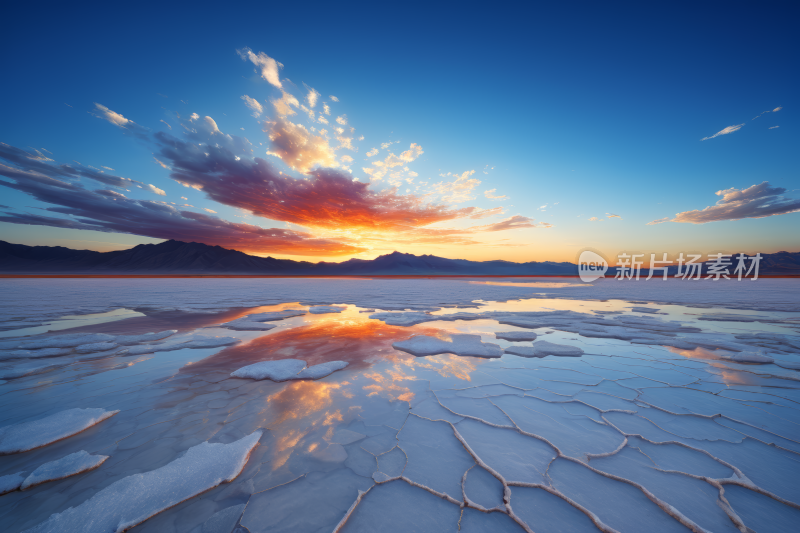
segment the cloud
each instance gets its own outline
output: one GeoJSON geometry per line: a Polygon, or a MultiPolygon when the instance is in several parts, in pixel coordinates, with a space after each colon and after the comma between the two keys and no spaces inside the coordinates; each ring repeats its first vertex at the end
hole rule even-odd
{"type": "Polygon", "coordinates": [[[339,102],[339,99],[336,97],[332,95],[329,96],[330,100],[331,100],[335,102],[339,102]]]}
{"type": "Polygon", "coordinates": [[[726,135],[738,131],[746,124],[741,124],[727,127],[713,135],[705,138],[701,139],[701,141],[712,139],[718,136],[722,135],[726,135]]]}
{"type": "Polygon", "coordinates": [[[783,107],[781,106],[778,107],[772,110],[772,112],[777,112],[783,109],[783,107]]]}
{"type": "Polygon", "coordinates": [[[307,90],[306,100],[310,108],[314,108],[316,105],[320,96],[320,93],[314,89],[304,84],[307,90]]]}
{"type": "Polygon", "coordinates": [[[779,126],[774,126],[772,127],[767,128],[769,129],[775,129],[781,127],[779,126]]]}
{"type": "Polygon", "coordinates": [[[366,154],[367,157],[371,157],[378,154],[379,150],[376,148],[374,148],[369,151],[366,154]]]}
{"type": "Polygon", "coordinates": [[[661,224],[667,222],[671,220],[670,217],[665,217],[660,219],[659,219],[651,221],[652,222],[647,223],[647,225],[654,225],[661,224]]]}
{"type": "Polygon", "coordinates": [[[170,167],[158,159],[154,157],[155,162],[165,169],[170,170],[170,167]]]}
{"type": "Polygon", "coordinates": [[[609,219],[613,218],[617,218],[622,219],[622,217],[618,215],[609,213],[606,213],[606,214],[609,219]]]}
{"type": "Polygon", "coordinates": [[[263,52],[256,54],[248,47],[236,51],[243,60],[249,60],[255,65],[260,68],[262,78],[277,88],[282,89],[282,85],[279,76],[279,69],[284,66],[263,52]]]}
{"type": "MultiPolygon", "coordinates": [[[[342,229],[355,228],[387,231],[411,231],[429,224],[471,216],[480,210],[473,207],[454,209],[441,205],[427,203],[423,197],[398,194],[394,189],[378,192],[371,191],[368,183],[353,180],[352,175],[329,168],[310,170],[308,179],[297,179],[280,172],[263,158],[236,158],[234,153],[222,146],[199,145],[181,141],[164,132],[154,135],[162,147],[160,157],[170,161],[173,171],[171,176],[174,180],[203,191],[210,199],[225,205],[246,210],[260,217],[288,222],[309,228],[342,229]]],[[[309,160],[306,146],[298,147],[298,143],[287,139],[284,156],[288,163],[297,153],[306,167],[309,160]]],[[[307,132],[299,125],[300,136],[304,139],[307,132]]],[[[282,133],[294,128],[282,127],[282,133]]]]}
{"type": "Polygon", "coordinates": [[[211,209],[207,208],[202,208],[206,211],[210,213],[216,214],[217,212],[211,209]]]}
{"type": "Polygon", "coordinates": [[[270,153],[277,156],[292,168],[306,174],[315,166],[328,167],[338,167],[335,153],[325,137],[313,134],[301,124],[295,124],[279,116],[274,122],[264,124],[269,127],[267,132],[272,144],[270,153]]]}
{"type": "Polygon", "coordinates": [[[12,178],[20,177],[33,180],[44,179],[50,176],[63,179],[74,180],[81,178],[87,178],[109,186],[127,188],[141,183],[137,181],[94,170],[83,166],[74,167],[67,164],[51,165],[46,162],[53,161],[37,151],[31,152],[0,142],[0,158],[15,166],[10,166],[0,163],[0,175],[12,178]]]}
{"type": "Polygon", "coordinates": [[[132,121],[102,105],[95,102],[96,111],[100,114],[94,113],[98,118],[102,118],[113,124],[118,126],[123,127],[132,122],[132,121]]]}
{"type": "Polygon", "coordinates": [[[329,115],[331,114],[329,105],[327,103],[323,103],[323,110],[324,114],[329,115]]]}
{"type": "Polygon", "coordinates": [[[282,90],[282,97],[279,99],[272,99],[271,102],[273,105],[277,114],[282,117],[294,115],[296,112],[291,106],[297,107],[300,105],[298,100],[294,96],[282,90]]]}
{"type": "Polygon", "coordinates": [[[133,121],[124,117],[123,115],[112,110],[98,103],[95,103],[95,109],[89,113],[94,116],[107,121],[123,129],[128,133],[143,139],[147,138],[148,129],[137,124],[133,121]]]}
{"type": "Polygon", "coordinates": [[[504,207],[497,207],[491,209],[481,210],[469,216],[468,218],[473,219],[482,219],[491,216],[504,213],[504,207]]]}
{"type": "Polygon", "coordinates": [[[473,190],[482,182],[474,178],[469,178],[476,172],[473,170],[463,172],[460,176],[456,174],[453,176],[459,176],[453,182],[438,182],[431,187],[437,194],[442,195],[442,200],[451,203],[460,203],[474,199],[473,190]]]}
{"type": "Polygon", "coordinates": [[[597,221],[599,220],[598,217],[592,217],[588,219],[590,221],[595,222],[593,221],[597,221]]]}
{"type": "MultiPolygon", "coordinates": [[[[121,193],[110,190],[89,190],[76,183],[62,180],[65,165],[43,165],[34,170],[30,167],[0,165],[0,173],[14,181],[0,180],[0,185],[17,190],[51,206],[44,211],[55,216],[25,213],[6,213],[0,216],[0,221],[12,223],[131,234],[161,239],[171,239],[217,245],[252,253],[276,253],[296,255],[341,255],[357,253],[366,249],[341,240],[318,238],[308,233],[276,228],[268,229],[248,224],[234,223],[212,216],[178,209],[165,202],[130,199],[121,193]]],[[[4,159],[9,162],[7,146],[0,144],[4,159]]]]}
{"type": "Polygon", "coordinates": [[[163,123],[171,130],[172,128],[172,126],[164,120],[162,119],[159,121],[163,123]]]}
{"type": "Polygon", "coordinates": [[[247,95],[244,95],[240,98],[245,101],[245,105],[253,111],[253,117],[258,118],[263,111],[263,106],[255,99],[247,95]]]}
{"type": "Polygon", "coordinates": [[[336,122],[341,125],[345,125],[347,124],[347,120],[346,115],[342,115],[344,116],[340,116],[336,117],[336,122]]]}
{"type": "Polygon", "coordinates": [[[151,184],[147,184],[143,187],[150,191],[158,195],[162,196],[166,196],[166,192],[163,190],[151,184]]]}
{"type": "Polygon", "coordinates": [[[770,187],[769,182],[765,181],[760,184],[743,189],[732,188],[718,191],[714,194],[723,197],[713,206],[709,206],[702,210],[695,210],[678,213],[672,221],[676,222],[698,224],[726,220],[737,220],[747,218],[759,218],[792,213],[800,211],[800,200],[787,198],[783,196],[787,189],[778,187],[770,187]]]}
{"type": "MultiPolygon", "coordinates": [[[[470,229],[474,230],[492,232],[512,229],[533,228],[538,227],[531,218],[519,215],[515,215],[496,223],[484,226],[477,226],[470,229]]],[[[552,227],[548,223],[545,227],[552,227]]]]}
{"type": "MultiPolygon", "coordinates": [[[[391,169],[404,165],[413,161],[424,153],[421,146],[411,142],[409,149],[403,152],[399,156],[390,152],[385,159],[372,161],[372,165],[377,168],[363,168],[362,170],[369,175],[371,180],[376,181],[380,180],[387,175],[391,169]]],[[[389,182],[396,185],[402,174],[396,173],[390,174],[389,182]]],[[[373,149],[368,155],[372,152],[377,153],[377,149],[373,149]]],[[[386,143],[381,146],[387,146],[393,143],[386,143]]],[[[416,177],[416,173],[410,177],[416,177]]]]}
{"type": "Polygon", "coordinates": [[[503,195],[496,195],[494,194],[496,190],[497,189],[492,189],[484,192],[485,197],[492,200],[504,200],[508,199],[508,197],[503,195]]]}

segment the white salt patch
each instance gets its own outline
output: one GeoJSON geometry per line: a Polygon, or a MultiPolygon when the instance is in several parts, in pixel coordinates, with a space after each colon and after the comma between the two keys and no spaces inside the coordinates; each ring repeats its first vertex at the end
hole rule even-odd
{"type": "Polygon", "coordinates": [[[71,454],[55,461],[48,462],[42,465],[35,470],[25,479],[20,488],[23,490],[47,482],[65,478],[74,475],[91,470],[98,467],[109,458],[109,456],[99,455],[92,455],[87,452],[82,450],[71,454]]]}
{"type": "Polygon", "coordinates": [[[25,472],[20,472],[10,475],[0,476],[0,495],[17,490],[21,486],[24,481],[25,477],[25,472]]]}
{"type": "Polygon", "coordinates": [[[93,343],[80,345],[75,348],[76,353],[82,354],[105,351],[111,350],[118,347],[118,344],[111,342],[100,342],[98,343],[93,343]]]}
{"type": "Polygon", "coordinates": [[[188,449],[183,456],[158,469],[120,479],[97,493],[91,498],[78,506],[50,516],[48,520],[26,531],[32,533],[62,533],[68,531],[79,531],[83,533],[96,533],[123,532],[159,513],[225,482],[230,482],[240,474],[254,448],[258,445],[263,430],[258,430],[243,438],[229,444],[204,442],[188,449]]]}
{"type": "Polygon", "coordinates": [[[515,332],[495,332],[495,338],[502,339],[512,341],[534,341],[537,337],[537,333],[531,332],[513,331],[515,332]]]}
{"type": "Polygon", "coordinates": [[[369,316],[370,319],[375,319],[380,320],[389,325],[401,326],[408,327],[422,323],[437,320],[437,318],[427,313],[421,312],[391,313],[380,312],[369,316]]]}
{"type": "Polygon", "coordinates": [[[347,308],[343,306],[314,306],[309,308],[309,312],[313,314],[339,313],[340,313],[347,308]]]}
{"type": "Polygon", "coordinates": [[[197,335],[186,337],[182,337],[165,343],[157,344],[131,346],[128,351],[128,355],[139,355],[163,351],[171,351],[190,348],[213,348],[238,344],[243,341],[234,337],[213,337],[197,335]]]}
{"type": "Polygon", "coordinates": [[[306,362],[301,360],[293,359],[283,359],[285,360],[265,361],[249,365],[241,368],[231,373],[231,377],[248,378],[258,380],[269,379],[273,381],[283,381],[295,378],[306,366],[306,362]]]}
{"type": "Polygon", "coordinates": [[[72,349],[70,348],[44,348],[46,349],[30,350],[14,350],[0,351],[0,361],[4,360],[19,359],[29,359],[55,357],[63,356],[71,353],[72,349]]]}
{"type": "Polygon", "coordinates": [[[288,318],[305,315],[307,311],[298,309],[285,310],[248,315],[247,319],[258,322],[275,321],[282,320],[288,318]]]}
{"type": "Polygon", "coordinates": [[[123,346],[132,345],[143,342],[151,342],[161,340],[175,334],[179,330],[166,330],[156,333],[152,332],[138,335],[120,335],[115,340],[116,343],[123,346]]]}
{"type": "Polygon", "coordinates": [[[70,359],[61,359],[56,362],[52,360],[45,363],[35,362],[37,363],[29,363],[17,364],[13,366],[0,368],[0,379],[6,380],[19,378],[31,375],[40,374],[66,366],[74,362],[70,359]]]}
{"type": "Polygon", "coordinates": [[[730,361],[742,363],[769,364],[774,362],[773,358],[765,355],[763,352],[747,351],[736,353],[719,354],[720,358],[730,361]]]}
{"type": "Polygon", "coordinates": [[[348,362],[340,361],[330,361],[309,367],[304,370],[297,375],[295,379],[318,379],[326,376],[338,370],[340,370],[348,366],[348,362]]]}
{"type": "Polygon", "coordinates": [[[36,420],[0,427],[0,455],[4,455],[26,451],[50,444],[76,434],[118,413],[119,411],[106,411],[101,408],[73,408],[36,420]]]}
{"type": "Polygon", "coordinates": [[[548,355],[561,356],[581,356],[584,352],[581,348],[567,345],[557,344],[542,340],[534,343],[533,347],[534,349],[534,356],[541,357],[548,355]]]}
{"type": "Polygon", "coordinates": [[[342,361],[331,361],[306,368],[306,361],[291,359],[283,359],[285,360],[266,361],[253,364],[243,367],[233,372],[230,376],[258,380],[269,379],[273,381],[283,381],[295,379],[319,379],[346,367],[349,363],[342,361]]]}
{"type": "Polygon", "coordinates": [[[115,340],[115,336],[104,334],[66,334],[68,335],[50,336],[42,337],[38,339],[20,343],[18,347],[22,349],[59,348],[75,347],[80,345],[101,342],[110,342],[115,340]]]}
{"type": "Polygon", "coordinates": [[[472,356],[494,358],[503,356],[503,349],[495,344],[481,342],[481,335],[453,334],[450,342],[434,337],[426,336],[415,336],[410,339],[393,343],[393,347],[416,356],[425,356],[446,353],[451,353],[461,356],[472,356]]]}
{"type": "MultiPolygon", "coordinates": [[[[533,346],[512,346],[505,349],[504,352],[509,354],[516,355],[522,357],[544,357],[536,354],[533,346]]],[[[543,340],[539,342],[544,342],[543,340]]]]}

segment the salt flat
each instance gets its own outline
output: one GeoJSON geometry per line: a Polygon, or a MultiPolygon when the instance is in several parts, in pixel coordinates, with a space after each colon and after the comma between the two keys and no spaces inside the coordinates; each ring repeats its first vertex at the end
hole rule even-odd
{"type": "Polygon", "coordinates": [[[251,279],[74,279],[0,280],[4,305],[0,312],[0,407],[0,493],[0,517],[5,531],[151,531],[155,532],[406,531],[791,531],[800,520],[800,281],[780,279],[708,282],[606,280],[588,285],[525,278],[489,284],[487,280],[251,279]],[[78,468],[56,468],[65,458],[109,457],[78,468]],[[99,321],[77,320],[81,327],[60,329],[64,316],[100,315],[99,321]],[[22,483],[36,469],[58,472],[39,485],[22,483]]]}

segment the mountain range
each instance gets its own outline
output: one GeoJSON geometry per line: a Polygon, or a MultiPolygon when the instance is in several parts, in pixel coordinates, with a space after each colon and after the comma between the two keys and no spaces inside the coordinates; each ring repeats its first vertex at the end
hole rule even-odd
{"type": "MultiPolygon", "coordinates": [[[[0,241],[0,273],[7,274],[157,275],[254,275],[300,276],[391,275],[451,275],[474,276],[486,275],[509,276],[538,275],[577,275],[577,264],[566,262],[537,262],[517,263],[499,260],[478,262],[460,259],[450,259],[429,255],[417,255],[395,252],[380,256],[372,260],[352,259],[338,263],[330,262],[317,263],[251,256],[242,252],[199,243],[170,240],[157,244],[142,244],[127,250],[104,252],[45,246],[30,246],[0,241]]],[[[763,254],[759,273],[763,275],[800,275],[800,252],[780,252],[773,254],[763,254]]],[[[608,273],[613,276],[613,266],[608,273]]]]}

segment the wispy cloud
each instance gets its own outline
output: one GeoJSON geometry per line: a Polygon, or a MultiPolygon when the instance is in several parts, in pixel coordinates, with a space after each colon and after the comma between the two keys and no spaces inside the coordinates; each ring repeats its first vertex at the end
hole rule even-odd
{"type": "Polygon", "coordinates": [[[508,199],[508,196],[502,195],[496,195],[494,194],[496,190],[497,189],[489,189],[491,190],[484,191],[484,196],[489,199],[492,200],[504,200],[508,199]]]}
{"type": "Polygon", "coordinates": [[[738,131],[746,124],[742,123],[744,124],[735,125],[727,127],[711,136],[700,139],[703,141],[715,138],[722,135],[726,135],[738,131]]]}
{"type": "Polygon", "coordinates": [[[647,223],[647,225],[655,225],[660,224],[671,221],[670,217],[665,217],[660,219],[659,219],[651,221],[652,222],[647,223]]]}
{"type": "Polygon", "coordinates": [[[262,78],[277,88],[282,89],[282,84],[279,75],[279,70],[284,66],[263,52],[256,54],[249,48],[244,48],[236,51],[243,60],[249,60],[260,69],[260,73],[262,78]]]}
{"type": "Polygon", "coordinates": [[[253,117],[258,118],[263,111],[263,106],[255,99],[247,95],[242,95],[241,98],[245,103],[245,105],[253,111],[253,117]]]}
{"type": "Polygon", "coordinates": [[[618,215],[609,213],[606,213],[606,214],[609,219],[613,218],[617,218],[622,219],[622,217],[618,215]]]}

